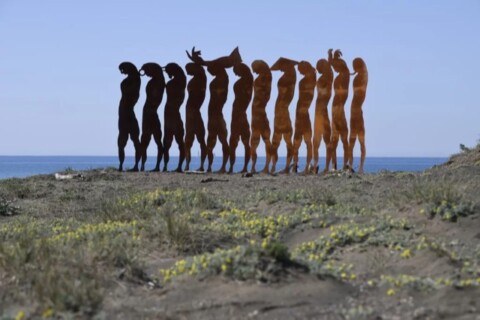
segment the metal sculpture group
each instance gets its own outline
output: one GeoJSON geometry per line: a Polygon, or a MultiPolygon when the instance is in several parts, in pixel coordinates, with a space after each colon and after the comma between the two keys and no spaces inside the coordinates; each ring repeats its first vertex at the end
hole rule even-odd
{"type": "Polygon", "coordinates": [[[328,172],[330,165],[337,170],[336,149],[341,138],[344,152],[343,169],[353,168],[353,150],[358,137],[361,150],[359,173],[363,173],[366,153],[364,124],[362,106],[365,100],[368,81],[368,70],[362,58],[354,58],[352,65],[355,72],[351,74],[340,50],[328,50],[328,59],[319,59],[315,68],[307,61],[296,61],[281,57],[270,68],[264,60],[254,60],[250,68],[243,63],[237,46],[230,55],[207,61],[202,58],[201,51],[186,52],[192,62],[185,66],[186,73],[192,77],[188,83],[183,69],[177,63],[169,63],[163,68],[155,63],[145,63],[139,71],[131,62],[122,62],[119,67],[121,73],[128,75],[121,83],[121,98],[119,108],[119,133],[118,137],[119,171],[123,170],[125,155],[124,149],[130,136],[135,148],[135,165],[130,171],[144,171],[148,148],[152,135],[157,146],[157,159],[154,171],[160,171],[160,164],[163,157],[165,172],[169,161],[169,150],[175,137],[180,156],[176,171],[181,173],[184,160],[186,160],[185,170],[190,171],[191,151],[195,136],[200,145],[201,155],[199,171],[204,171],[204,162],[208,158],[207,172],[212,172],[213,150],[218,139],[222,145],[223,160],[219,173],[225,173],[228,159],[231,163],[228,172],[232,174],[236,158],[236,149],[241,139],[245,152],[245,160],[242,173],[248,172],[248,163],[252,160],[251,172],[256,173],[257,150],[261,137],[265,145],[266,161],[263,173],[275,172],[278,159],[278,149],[283,138],[287,148],[287,160],[283,173],[288,173],[293,159],[293,172],[297,172],[299,147],[304,140],[307,150],[306,165],[302,173],[319,173],[319,148],[323,139],[326,149],[326,160],[324,173],[328,172]],[[238,79],[233,86],[235,97],[233,102],[230,140],[226,140],[229,132],[222,111],[227,100],[229,80],[226,68],[232,68],[238,79]],[[271,93],[272,71],[280,71],[284,74],[278,79],[278,95],[275,103],[273,136],[270,142],[271,131],[266,109],[271,93]],[[145,75],[151,78],[146,87],[146,99],[143,111],[141,136],[134,109],[140,95],[141,77],[145,75]],[[208,136],[205,142],[205,127],[200,110],[206,96],[207,79],[204,67],[215,78],[209,83],[210,99],[208,105],[208,136]],[[299,97],[297,102],[294,134],[290,118],[289,107],[294,97],[296,82],[296,70],[303,76],[298,85],[299,97]],[[350,115],[350,137],[344,109],[347,99],[351,75],[356,75],[353,81],[353,96],[350,115]],[[167,97],[164,112],[164,140],[157,111],[163,99],[165,88],[167,97]],[[313,133],[309,112],[316,89],[317,93],[313,133]],[[185,131],[180,109],[185,99],[185,88],[188,93],[185,131]],[[329,117],[328,106],[332,93],[332,83],[334,92],[331,123],[329,117]],[[251,126],[246,113],[253,96],[251,126]],[[164,71],[170,80],[165,84],[164,71]],[[335,78],[332,69],[338,74],[335,78]],[[252,71],[257,75],[255,80],[252,71]],[[320,75],[317,81],[317,71],[320,75]]]}

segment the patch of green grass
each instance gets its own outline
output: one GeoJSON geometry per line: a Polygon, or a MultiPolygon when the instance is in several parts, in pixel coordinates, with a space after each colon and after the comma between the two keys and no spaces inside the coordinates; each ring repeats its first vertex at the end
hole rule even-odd
{"type": "Polygon", "coordinates": [[[474,214],[475,210],[475,205],[464,197],[463,193],[458,190],[453,184],[446,181],[440,182],[415,181],[405,192],[390,196],[390,201],[398,207],[403,207],[407,205],[421,205],[420,213],[427,215],[432,218],[438,215],[441,219],[446,221],[455,222],[461,217],[465,217],[474,214]]]}
{"type": "Polygon", "coordinates": [[[195,256],[191,258],[179,260],[172,268],[159,270],[164,282],[167,282],[184,275],[204,277],[218,275],[222,275],[228,278],[241,281],[254,280],[265,282],[277,282],[280,276],[285,276],[286,268],[295,266],[302,267],[292,261],[287,247],[281,243],[264,241],[260,243],[253,241],[247,245],[237,246],[231,249],[218,249],[211,253],[195,256]]]}
{"type": "Polygon", "coordinates": [[[59,200],[63,202],[73,201],[78,200],[85,200],[85,196],[77,191],[75,190],[70,189],[66,189],[59,197],[59,200]]]}
{"type": "Polygon", "coordinates": [[[250,200],[256,203],[264,201],[270,204],[282,201],[287,203],[314,204],[325,204],[329,206],[335,205],[337,202],[335,195],[329,190],[325,188],[318,188],[314,189],[300,189],[288,191],[279,191],[267,190],[263,189],[258,191],[252,195],[250,200]]]}
{"type": "Polygon", "coordinates": [[[3,197],[12,198],[25,199],[31,196],[33,192],[30,186],[22,181],[22,179],[16,178],[6,179],[0,182],[0,193],[3,197]]]}
{"type": "Polygon", "coordinates": [[[47,221],[25,217],[1,226],[0,231],[0,273],[4,279],[1,297],[2,301],[10,299],[16,300],[38,301],[43,307],[51,307],[57,311],[65,311],[87,315],[93,315],[101,306],[105,290],[113,274],[121,274],[125,280],[147,281],[142,271],[143,265],[139,255],[142,245],[139,235],[140,229],[136,221],[129,222],[85,223],[69,219],[59,219],[47,221]]]}

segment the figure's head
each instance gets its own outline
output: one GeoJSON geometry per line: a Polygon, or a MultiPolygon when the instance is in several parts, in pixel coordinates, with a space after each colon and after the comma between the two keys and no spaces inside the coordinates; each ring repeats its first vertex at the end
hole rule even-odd
{"type": "Polygon", "coordinates": [[[316,67],[317,71],[321,74],[323,74],[329,71],[330,70],[331,72],[331,67],[327,60],[325,59],[321,59],[317,61],[316,67]]]}
{"type": "Polygon", "coordinates": [[[291,71],[295,71],[295,65],[299,64],[298,63],[298,62],[293,60],[281,57],[272,65],[270,69],[273,71],[284,71],[282,72],[291,71]]]}
{"type": "Polygon", "coordinates": [[[119,69],[122,74],[131,75],[138,75],[139,73],[139,72],[134,64],[130,62],[123,62],[119,65],[119,69]]]}
{"type": "Polygon", "coordinates": [[[163,72],[161,67],[157,63],[153,63],[151,62],[149,63],[145,63],[140,70],[140,75],[146,75],[149,77],[163,77],[163,72]]]}
{"type": "Polygon", "coordinates": [[[270,72],[270,68],[266,62],[262,60],[254,60],[251,65],[252,69],[252,71],[256,73],[257,74],[262,74],[270,72]]]}
{"type": "Polygon", "coordinates": [[[239,63],[234,65],[233,70],[234,74],[239,77],[251,75],[250,69],[249,68],[246,64],[242,63],[239,63]]]}
{"type": "Polygon", "coordinates": [[[166,65],[164,69],[170,79],[174,77],[175,76],[184,74],[182,69],[178,64],[174,63],[170,63],[166,65]]]}
{"type": "Polygon", "coordinates": [[[200,74],[205,74],[205,72],[204,68],[200,65],[196,63],[187,63],[185,66],[186,71],[188,75],[193,76],[200,74]]]}
{"type": "Polygon", "coordinates": [[[299,72],[303,75],[312,74],[310,73],[315,73],[315,69],[313,67],[309,62],[305,61],[300,61],[297,67],[299,72]]]}
{"type": "Polygon", "coordinates": [[[207,69],[207,70],[211,75],[216,76],[222,73],[225,73],[225,69],[221,66],[219,64],[213,63],[209,63],[207,69]]]}
{"type": "Polygon", "coordinates": [[[367,70],[366,65],[363,59],[358,57],[354,59],[352,65],[353,63],[353,68],[356,73],[360,73],[365,71],[367,70]]]}
{"type": "Polygon", "coordinates": [[[338,50],[335,50],[334,55],[334,59],[340,59],[342,57],[342,53],[340,49],[336,49],[338,50]]]}

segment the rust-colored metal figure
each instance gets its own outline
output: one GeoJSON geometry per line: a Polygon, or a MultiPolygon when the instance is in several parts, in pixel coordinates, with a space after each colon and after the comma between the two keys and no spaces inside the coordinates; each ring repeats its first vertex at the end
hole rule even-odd
{"type": "Polygon", "coordinates": [[[254,95],[252,107],[252,130],[251,143],[252,173],[256,173],[255,164],[256,166],[257,155],[256,150],[260,141],[261,136],[265,144],[266,160],[265,166],[262,172],[267,173],[269,172],[269,166],[271,157],[272,147],[270,140],[270,135],[271,133],[269,123],[265,109],[267,104],[270,99],[271,92],[272,74],[268,65],[264,60],[256,60],[252,62],[252,69],[254,73],[258,74],[258,75],[254,82],[254,95]]]}
{"type": "Polygon", "coordinates": [[[211,75],[215,77],[210,83],[209,87],[210,91],[210,99],[208,109],[208,130],[207,145],[208,165],[207,172],[212,172],[213,156],[213,151],[218,137],[222,145],[223,159],[222,166],[218,172],[219,173],[226,173],[226,165],[229,155],[229,148],[227,138],[228,133],[226,123],[223,114],[223,107],[226,102],[228,94],[228,87],[229,81],[227,73],[225,69],[221,64],[209,63],[207,70],[211,75]]]}
{"type": "Polygon", "coordinates": [[[316,70],[308,61],[300,61],[297,67],[299,72],[304,76],[299,83],[299,98],[297,103],[295,125],[295,129],[293,147],[293,169],[295,173],[297,172],[298,162],[298,152],[303,137],[307,148],[307,154],[306,165],[303,173],[308,174],[310,171],[310,164],[312,157],[312,128],[309,114],[309,110],[314,94],[316,83],[316,70]]]}
{"type": "Polygon", "coordinates": [[[342,58],[342,53],[340,50],[336,50],[332,56],[333,49],[329,49],[328,53],[329,55],[329,62],[333,68],[338,74],[334,81],[334,91],[335,93],[332,106],[332,135],[331,139],[332,149],[332,159],[333,167],[336,171],[337,167],[336,153],[339,137],[342,141],[344,152],[344,169],[348,168],[349,151],[348,142],[348,128],[344,110],[344,106],[348,97],[348,92],[350,77],[350,73],[347,64],[342,58]]]}
{"type": "Polygon", "coordinates": [[[200,64],[192,63],[188,63],[186,66],[186,73],[194,77],[188,82],[187,90],[189,94],[186,106],[186,132],[185,141],[186,163],[185,171],[190,171],[191,149],[196,135],[196,138],[200,145],[201,155],[201,163],[199,169],[196,171],[204,171],[204,164],[207,154],[206,149],[207,151],[205,140],[205,126],[200,111],[202,105],[205,99],[206,91],[206,84],[207,80],[204,68],[200,64]]]}
{"type": "Polygon", "coordinates": [[[165,66],[165,71],[171,80],[167,83],[166,87],[167,99],[164,112],[165,130],[165,135],[163,140],[164,150],[164,166],[163,171],[166,172],[169,159],[169,152],[174,136],[179,148],[179,160],[176,172],[182,172],[182,166],[185,158],[184,127],[180,112],[180,108],[185,98],[186,76],[181,67],[175,63],[170,63],[165,66]]]}
{"type": "Polygon", "coordinates": [[[208,126],[207,148],[208,162],[207,172],[212,172],[213,155],[213,151],[218,137],[222,145],[223,159],[222,166],[217,173],[226,173],[226,165],[229,155],[229,148],[227,138],[228,133],[225,121],[223,115],[223,107],[227,99],[228,93],[228,83],[229,85],[228,75],[225,68],[229,68],[242,62],[241,56],[238,47],[234,49],[230,55],[222,57],[209,61],[205,61],[201,56],[201,51],[196,51],[194,46],[190,54],[187,50],[188,57],[195,63],[200,65],[207,66],[207,71],[215,77],[210,83],[209,87],[210,93],[210,99],[208,109],[208,113],[209,117],[207,126],[208,126]]]}
{"type": "Polygon", "coordinates": [[[298,62],[285,58],[281,57],[271,66],[271,71],[281,71],[284,73],[277,83],[278,91],[278,95],[275,106],[274,131],[272,139],[272,167],[271,172],[275,172],[278,159],[278,148],[283,137],[287,145],[287,157],[286,166],[282,173],[289,173],[290,165],[293,154],[292,132],[293,132],[288,108],[294,96],[296,80],[296,75],[295,66],[298,62]]]}
{"type": "Polygon", "coordinates": [[[360,58],[355,58],[353,61],[353,68],[356,75],[353,81],[353,97],[351,107],[350,129],[349,146],[350,149],[349,154],[349,162],[350,168],[353,168],[353,151],[357,137],[361,147],[361,158],[360,162],[359,173],[363,175],[364,167],[364,163],[366,154],[365,139],[365,131],[362,107],[365,100],[368,81],[368,71],[364,60],[360,58]]]}
{"type": "Polygon", "coordinates": [[[143,111],[141,144],[142,156],[141,171],[144,171],[147,158],[147,150],[152,134],[157,147],[157,160],[155,168],[151,171],[159,171],[160,163],[162,159],[163,153],[162,134],[160,121],[157,112],[163,98],[165,87],[165,81],[162,69],[157,63],[147,63],[142,66],[140,73],[141,75],[145,75],[151,78],[146,87],[146,99],[143,111]]]}
{"type": "Polygon", "coordinates": [[[120,86],[122,95],[119,105],[119,119],[118,123],[119,133],[117,141],[118,148],[119,162],[120,162],[118,170],[122,172],[125,155],[125,147],[128,141],[129,136],[134,144],[135,152],[136,164],[132,171],[138,171],[138,163],[141,156],[141,150],[139,138],[139,134],[140,134],[138,122],[135,116],[134,107],[139,98],[139,95],[141,83],[140,74],[135,65],[130,62],[123,62],[118,66],[121,73],[128,76],[122,81],[120,86]]]}
{"type": "Polygon", "coordinates": [[[253,86],[253,76],[248,66],[242,62],[234,66],[233,70],[236,76],[241,78],[235,82],[234,87],[235,98],[233,103],[231,127],[231,132],[229,144],[230,150],[230,166],[229,173],[233,173],[233,168],[235,163],[236,157],[235,151],[241,138],[245,151],[245,157],[244,166],[241,172],[246,174],[249,161],[250,161],[250,127],[246,112],[252,98],[253,86]]]}
{"type": "Polygon", "coordinates": [[[332,94],[333,72],[330,65],[326,59],[319,59],[316,65],[317,70],[321,75],[317,82],[317,94],[315,114],[313,143],[314,157],[313,169],[318,173],[319,151],[321,141],[323,138],[326,148],[326,161],[324,173],[328,172],[331,159],[331,129],[328,111],[328,104],[332,94]]]}

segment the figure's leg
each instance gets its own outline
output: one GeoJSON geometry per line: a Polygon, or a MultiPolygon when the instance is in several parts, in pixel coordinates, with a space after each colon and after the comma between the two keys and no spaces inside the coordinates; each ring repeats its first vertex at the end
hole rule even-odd
{"type": "Polygon", "coordinates": [[[345,127],[342,131],[340,135],[340,137],[342,141],[344,152],[343,170],[344,169],[348,169],[348,163],[350,155],[349,154],[348,135],[348,129],[345,127]]]}
{"type": "Polygon", "coordinates": [[[325,167],[323,172],[324,174],[328,173],[330,164],[332,160],[332,149],[331,136],[330,131],[325,131],[323,135],[323,139],[326,147],[326,160],[325,167]]]}
{"type": "Polygon", "coordinates": [[[289,131],[283,135],[285,141],[287,145],[287,159],[285,168],[283,172],[285,173],[289,173],[290,169],[290,166],[292,159],[294,151],[294,149],[292,141],[292,131],[289,131]]]}
{"type": "Polygon", "coordinates": [[[250,145],[250,132],[249,127],[248,125],[244,127],[244,131],[241,136],[242,142],[244,146],[244,150],[245,158],[244,166],[241,172],[244,173],[248,172],[247,168],[250,161],[251,152],[250,145]]]}
{"type": "Polygon", "coordinates": [[[229,173],[233,173],[233,168],[235,163],[236,157],[236,149],[238,145],[239,139],[239,133],[233,128],[232,127],[232,132],[230,137],[229,146],[229,152],[230,164],[229,173]]]}
{"type": "Polygon", "coordinates": [[[361,148],[361,156],[359,172],[361,174],[365,173],[364,172],[364,165],[366,154],[365,135],[365,131],[363,130],[361,130],[358,136],[359,141],[361,148]]]}
{"type": "Polygon", "coordinates": [[[178,165],[176,171],[178,172],[182,172],[182,168],[185,157],[185,153],[184,134],[183,124],[180,120],[179,127],[177,127],[177,131],[175,134],[175,140],[178,145],[179,149],[179,160],[178,165]]]}
{"type": "Polygon", "coordinates": [[[324,174],[328,173],[330,164],[332,160],[332,140],[331,142],[332,136],[332,130],[330,126],[330,122],[324,122],[323,125],[323,133],[321,137],[324,141],[326,149],[326,156],[325,167],[323,173],[324,174]]]}
{"type": "Polygon", "coordinates": [[[172,129],[170,128],[166,128],[165,131],[165,136],[163,141],[164,153],[163,151],[164,157],[164,163],[163,172],[166,172],[168,167],[169,157],[169,150],[172,144],[173,139],[174,137],[174,133],[172,129]]]}
{"type": "Polygon", "coordinates": [[[222,166],[218,173],[225,173],[226,171],[226,165],[228,161],[229,153],[229,148],[227,139],[228,133],[227,129],[226,128],[226,124],[224,120],[222,118],[223,122],[219,133],[219,139],[222,145],[223,159],[222,166]]]}
{"type": "Polygon", "coordinates": [[[266,159],[265,166],[262,172],[267,173],[269,173],[269,166],[271,158],[272,152],[272,145],[270,141],[270,134],[271,134],[269,126],[267,125],[262,131],[262,138],[265,144],[266,159]]]}
{"type": "Polygon", "coordinates": [[[162,130],[160,126],[160,121],[158,122],[158,126],[156,129],[153,133],[153,139],[155,139],[155,143],[157,144],[157,162],[153,171],[160,171],[160,162],[162,161],[163,153],[162,134],[162,130]]]}
{"type": "Polygon", "coordinates": [[[358,133],[356,131],[352,130],[350,133],[349,140],[349,150],[348,154],[349,154],[347,165],[353,170],[353,153],[358,133]]]}
{"type": "Polygon", "coordinates": [[[311,130],[307,130],[307,131],[304,135],[304,141],[306,144],[307,150],[307,154],[306,165],[304,171],[305,174],[309,174],[310,172],[310,167],[312,156],[312,134],[311,130]]]}
{"type": "Polygon", "coordinates": [[[196,128],[196,132],[197,139],[200,145],[201,153],[201,162],[198,171],[204,171],[204,164],[207,154],[207,147],[205,141],[205,129],[204,124],[201,118],[200,118],[196,128]]]}
{"type": "Polygon", "coordinates": [[[141,138],[141,171],[144,171],[145,167],[145,164],[147,160],[147,152],[148,146],[150,142],[151,138],[151,133],[148,129],[147,131],[143,132],[141,138]]]}
{"type": "Polygon", "coordinates": [[[299,133],[298,130],[296,130],[294,135],[293,148],[293,172],[296,173],[297,173],[298,165],[298,151],[301,144],[302,138],[302,134],[299,133]]]}
{"type": "Polygon", "coordinates": [[[119,162],[119,166],[118,171],[123,171],[123,165],[125,157],[125,152],[124,150],[128,140],[128,134],[129,133],[120,131],[117,141],[118,150],[119,162]]]}
{"type": "Polygon", "coordinates": [[[313,141],[313,146],[312,144],[313,152],[313,169],[315,173],[318,173],[319,169],[318,162],[319,164],[319,150],[321,143],[322,134],[321,129],[318,124],[316,120],[315,122],[314,132],[313,141]]]}
{"type": "Polygon", "coordinates": [[[208,161],[208,165],[207,172],[212,172],[213,156],[213,150],[216,144],[217,136],[216,132],[212,132],[212,130],[209,130],[207,141],[207,147],[208,161]]]}
{"type": "Polygon", "coordinates": [[[260,140],[260,134],[258,130],[254,129],[253,131],[252,129],[251,146],[251,154],[252,164],[251,171],[252,173],[256,173],[256,168],[257,155],[256,150],[259,144],[260,140]]]}
{"type": "Polygon", "coordinates": [[[140,132],[137,120],[135,117],[132,121],[132,129],[130,133],[130,138],[133,142],[135,150],[135,163],[133,169],[132,167],[132,171],[138,171],[138,165],[141,159],[141,145],[139,135],[140,137],[140,132]]]}
{"type": "Polygon", "coordinates": [[[334,127],[331,139],[331,156],[332,168],[335,170],[337,170],[337,166],[336,151],[338,145],[339,137],[339,133],[334,127]]]}
{"type": "Polygon", "coordinates": [[[272,167],[270,172],[275,173],[276,169],[276,165],[278,160],[278,148],[280,144],[282,136],[282,134],[274,131],[274,133],[272,139],[272,149],[271,153],[272,163],[272,167]]]}
{"type": "Polygon", "coordinates": [[[188,130],[185,137],[185,150],[186,162],[185,171],[189,171],[191,158],[191,148],[193,144],[194,140],[194,133],[191,127],[189,132],[188,130]]]}

